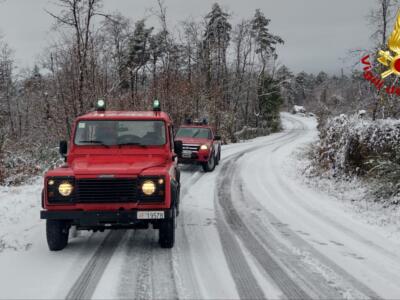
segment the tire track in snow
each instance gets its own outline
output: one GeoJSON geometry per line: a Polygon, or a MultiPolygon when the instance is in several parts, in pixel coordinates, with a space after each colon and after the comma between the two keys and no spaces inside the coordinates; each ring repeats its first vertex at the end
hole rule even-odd
{"type": "MultiPolygon", "coordinates": [[[[377,251],[383,253],[387,256],[392,258],[394,260],[399,260],[400,256],[397,254],[379,245],[364,237],[363,236],[340,223],[323,213],[323,211],[318,210],[314,207],[313,207],[308,204],[303,202],[299,202],[303,208],[310,212],[314,212],[314,215],[325,222],[330,223],[334,227],[341,230],[344,233],[348,235],[362,243],[370,247],[372,247],[377,251]]],[[[298,198],[298,192],[293,188],[289,185],[287,183],[279,174],[276,174],[277,181],[279,182],[280,186],[284,186],[286,190],[290,192],[294,198],[298,198]]],[[[279,150],[279,148],[275,149],[275,151],[275,152],[279,150]]]]}
{"type": "MultiPolygon", "coordinates": [[[[287,240],[300,250],[302,256],[306,255],[323,266],[324,271],[331,273],[336,278],[342,282],[340,286],[336,286],[332,283],[324,282],[337,290],[344,296],[349,295],[349,293],[354,294],[351,290],[355,290],[356,292],[355,299],[362,298],[381,299],[378,295],[343,269],[321,253],[312,246],[298,234],[280,222],[274,215],[269,212],[261,205],[258,202],[253,195],[246,194],[247,204],[264,216],[260,217],[252,216],[252,221],[246,220],[249,222],[254,222],[251,227],[254,229],[259,239],[266,247],[270,247],[273,243],[270,242],[275,238],[269,232],[270,238],[267,239],[265,233],[269,230],[263,227],[260,231],[260,225],[262,228],[262,219],[267,218],[269,223],[275,228],[275,231],[283,235],[286,240],[287,240]]],[[[332,293],[327,286],[322,287],[309,282],[313,290],[318,296],[318,298],[325,297],[329,299],[336,299],[339,297],[333,297],[328,293],[332,293]],[[327,293],[322,294],[319,293],[325,290],[327,293]]],[[[288,264],[288,269],[294,268],[293,271],[303,277],[302,281],[313,281],[317,284],[319,280],[314,280],[296,269],[296,262],[290,266],[288,264]]],[[[286,256],[289,257],[290,250],[281,245],[279,248],[271,251],[281,252],[280,255],[286,252],[286,256]]],[[[277,246],[279,243],[277,240],[276,242],[277,246]]]]}
{"type": "MultiPolygon", "coordinates": [[[[307,252],[312,254],[312,256],[329,268],[343,279],[346,283],[350,283],[358,292],[372,299],[380,299],[381,297],[374,292],[374,291],[351,275],[338,265],[322,254],[296,233],[286,227],[285,230],[287,234],[293,240],[295,244],[302,248],[307,252]]],[[[381,247],[372,243],[356,233],[325,215],[321,215],[319,211],[313,215],[325,222],[330,224],[346,233],[350,234],[354,238],[392,257],[392,253],[381,247]]],[[[279,186],[290,193],[296,203],[302,203],[306,210],[313,213],[316,209],[309,205],[295,200],[299,198],[299,194],[294,192],[293,190],[277,172],[275,175],[279,184],[279,186]]],[[[275,225],[279,221],[270,213],[266,209],[260,205],[258,209],[262,209],[268,217],[270,219],[274,220],[275,225]]],[[[281,148],[286,145],[279,145],[272,150],[272,153],[275,153],[281,148]]],[[[273,160],[271,160],[272,167],[277,167],[273,160]]],[[[258,202],[253,195],[252,200],[258,202]]]]}
{"type": "Polygon", "coordinates": [[[117,296],[118,299],[174,299],[178,298],[176,283],[172,263],[172,253],[170,249],[161,249],[158,244],[158,234],[156,230],[149,229],[147,230],[131,230],[121,248],[121,255],[123,255],[123,264],[118,274],[119,282],[117,296]]]}
{"type": "Polygon", "coordinates": [[[65,299],[91,299],[92,296],[113,254],[119,243],[124,235],[126,231],[124,229],[119,231],[111,231],[105,238],[96,251],[83,270],[81,274],[77,279],[72,287],[68,293],[65,299]]]}
{"type": "MultiPolygon", "coordinates": [[[[336,293],[341,293],[341,296],[348,297],[350,289],[356,292],[350,292],[356,299],[364,296],[368,298],[379,299],[380,297],[368,287],[349,274],[343,269],[328,258],[318,251],[305,240],[292,230],[283,224],[263,206],[258,202],[250,190],[245,196],[243,190],[243,179],[235,178],[232,181],[235,192],[240,195],[240,203],[247,208],[250,207],[254,213],[250,213],[251,216],[245,216],[245,222],[251,229],[260,241],[265,247],[270,249],[271,253],[275,252],[275,256],[282,259],[286,255],[286,267],[310,288],[317,298],[326,297],[329,299],[338,298],[336,293]],[[317,279],[318,276],[312,274],[302,266],[296,261],[291,261],[290,249],[283,245],[277,246],[280,243],[274,237],[268,228],[264,224],[266,219],[274,227],[276,232],[280,232],[284,239],[288,241],[303,252],[308,254],[314,260],[326,271],[333,274],[337,279],[341,281],[342,286],[335,286],[326,280],[317,279]],[[318,283],[325,284],[319,287],[318,283]]],[[[272,153],[277,152],[280,148],[284,147],[287,143],[281,143],[272,149],[272,153]]],[[[288,185],[284,183],[284,181],[281,177],[279,183],[279,188],[287,188],[288,185]]],[[[293,193],[293,197],[297,198],[298,194],[293,193]]],[[[228,173],[237,174],[233,170],[228,173]]],[[[304,125],[299,122],[304,130],[304,125]]],[[[280,167],[275,164],[274,168],[280,167]]]]}
{"type": "MultiPolygon", "coordinates": [[[[252,152],[264,147],[275,144],[277,142],[283,139],[286,140],[288,136],[293,135],[296,129],[292,129],[285,131],[280,135],[277,137],[268,139],[266,142],[257,142],[256,145],[250,144],[248,145],[244,144],[244,149],[226,156],[221,159],[222,162],[228,161],[233,158],[236,158],[242,156],[246,154],[246,152],[252,152]]],[[[287,119],[292,125],[296,123],[304,128],[303,124],[297,120],[293,119],[287,119]]]]}
{"type": "Polygon", "coordinates": [[[186,170],[181,170],[181,174],[188,169],[192,172],[189,178],[182,178],[181,182],[180,203],[180,214],[178,218],[178,226],[176,231],[177,237],[181,242],[175,246],[172,253],[173,265],[176,281],[180,288],[177,288],[179,298],[184,298],[199,299],[203,298],[200,291],[199,292],[198,284],[194,270],[194,266],[190,254],[190,245],[186,230],[183,224],[185,224],[185,210],[183,209],[185,197],[186,197],[189,191],[189,187],[197,183],[201,179],[204,174],[199,170],[199,166],[187,166],[186,170]]]}
{"type": "MultiPolygon", "coordinates": [[[[128,298],[141,299],[149,299],[153,298],[160,299],[166,298],[171,299],[175,299],[179,298],[177,282],[177,277],[179,280],[179,275],[174,265],[175,260],[173,253],[174,249],[160,249],[158,243],[158,234],[157,230],[152,230],[148,231],[136,231],[130,242],[131,247],[127,248],[131,252],[130,257],[139,255],[136,259],[140,263],[131,267],[138,269],[138,273],[136,279],[136,289],[133,295],[128,294],[128,298]],[[137,243],[139,240],[139,246],[137,243]]],[[[192,294],[198,296],[196,280],[194,278],[193,267],[189,257],[185,254],[184,261],[185,274],[190,281],[192,294]]],[[[183,181],[184,186],[181,193],[182,199],[188,192],[189,186],[194,184],[200,179],[202,174],[199,172],[195,172],[189,179],[183,181]]],[[[181,210],[178,219],[178,226],[183,218],[184,212],[181,210]]],[[[183,231],[183,242],[187,241],[186,233],[183,231]]],[[[190,171],[195,171],[195,167],[190,166],[190,171]]],[[[178,236],[179,231],[175,232],[178,236]]],[[[176,240],[180,239],[177,235],[176,240]]]]}
{"type": "MultiPolygon", "coordinates": [[[[237,241],[225,223],[222,219],[221,213],[219,213],[216,206],[217,228],[220,236],[220,240],[223,247],[224,254],[236,286],[239,295],[241,299],[265,299],[266,297],[263,292],[251,270],[237,241]]],[[[216,204],[217,207],[220,204],[216,204]]]]}
{"type": "MultiPolygon", "coordinates": [[[[145,231],[132,230],[127,239],[125,252],[127,256],[126,263],[121,271],[121,279],[118,297],[121,298],[147,299],[155,297],[158,298],[163,298],[167,295],[171,298],[178,298],[178,293],[175,278],[173,262],[174,261],[172,251],[167,249],[159,249],[159,253],[154,253],[159,246],[156,240],[156,234],[154,230],[145,231]],[[166,271],[162,276],[167,278],[168,282],[163,285],[167,287],[168,291],[160,291],[160,284],[154,285],[152,279],[157,271],[153,269],[154,265],[153,260],[157,257],[162,257],[161,262],[167,264],[166,271]],[[164,276],[169,272],[171,276],[164,276]],[[171,279],[173,283],[171,286],[171,279]]],[[[68,293],[65,299],[90,299],[93,295],[100,280],[105,271],[110,260],[115,250],[121,242],[126,231],[110,231],[104,239],[68,293]]],[[[201,178],[200,173],[194,173],[194,178],[190,178],[190,183],[193,184],[201,178]]]]}
{"type": "MultiPolygon", "coordinates": [[[[218,206],[222,207],[222,212],[229,227],[242,241],[248,250],[286,296],[290,299],[308,299],[310,297],[285,271],[266,250],[245,224],[234,207],[232,201],[231,193],[232,175],[235,171],[235,162],[241,157],[247,153],[255,151],[263,147],[276,143],[276,140],[270,143],[261,145],[250,150],[246,150],[231,157],[223,166],[221,172],[223,175],[217,183],[217,196],[218,204],[215,210],[218,210],[218,206]]],[[[241,298],[265,298],[245,259],[242,251],[237,244],[231,241],[235,239],[228,230],[224,229],[223,222],[219,222],[220,237],[226,252],[228,262],[232,272],[239,294],[241,298]],[[261,291],[262,294],[252,295],[254,290],[261,291]],[[226,237],[231,237],[230,242],[226,237]]],[[[287,141],[295,139],[297,134],[290,131],[285,137],[278,140],[287,141]]]]}

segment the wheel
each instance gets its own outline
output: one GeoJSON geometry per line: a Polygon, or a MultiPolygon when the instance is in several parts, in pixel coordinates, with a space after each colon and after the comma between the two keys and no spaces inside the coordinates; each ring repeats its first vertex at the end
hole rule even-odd
{"type": "Polygon", "coordinates": [[[212,154],[208,161],[207,162],[202,164],[203,170],[206,172],[211,172],[215,169],[216,163],[216,159],[214,155],[212,154]]]}
{"type": "Polygon", "coordinates": [[[67,246],[68,242],[69,228],[68,224],[64,221],[56,220],[47,220],[46,225],[46,233],[48,246],[51,251],[59,251],[63,249],[67,246]]]}
{"type": "Polygon", "coordinates": [[[176,217],[176,211],[174,207],[171,219],[166,220],[161,223],[159,231],[159,243],[162,249],[163,248],[173,248],[175,240],[176,217]]]}

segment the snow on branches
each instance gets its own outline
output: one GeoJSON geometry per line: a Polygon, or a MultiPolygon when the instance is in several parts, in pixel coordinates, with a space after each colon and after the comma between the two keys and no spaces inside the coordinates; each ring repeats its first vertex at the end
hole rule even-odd
{"type": "Polygon", "coordinates": [[[365,118],[365,114],[360,113],[349,116],[344,114],[337,117],[329,118],[327,122],[320,130],[320,137],[321,139],[318,154],[317,152],[319,166],[326,171],[332,172],[333,176],[341,177],[343,176],[354,175],[369,179],[374,179],[377,187],[377,196],[386,198],[400,194],[400,120],[395,120],[389,119],[373,121],[365,118]]]}

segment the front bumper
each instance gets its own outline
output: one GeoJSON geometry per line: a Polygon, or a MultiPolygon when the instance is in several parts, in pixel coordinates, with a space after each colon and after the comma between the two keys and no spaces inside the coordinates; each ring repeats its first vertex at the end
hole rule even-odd
{"type": "Polygon", "coordinates": [[[192,152],[190,156],[191,157],[179,157],[178,162],[178,163],[187,164],[191,164],[202,163],[207,162],[209,157],[209,153],[207,152],[192,152]]]}
{"type": "Polygon", "coordinates": [[[60,220],[70,222],[70,225],[72,225],[84,228],[109,227],[127,227],[141,224],[156,223],[173,217],[173,210],[169,209],[161,209],[159,210],[155,209],[151,211],[164,212],[164,219],[138,219],[138,212],[142,212],[146,210],[117,211],[53,211],[43,210],[40,214],[41,219],[54,220],[60,220]]]}

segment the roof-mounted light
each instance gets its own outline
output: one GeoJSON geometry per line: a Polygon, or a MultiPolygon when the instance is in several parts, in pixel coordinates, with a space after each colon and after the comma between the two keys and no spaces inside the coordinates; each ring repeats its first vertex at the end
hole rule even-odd
{"type": "Polygon", "coordinates": [[[99,99],[96,104],[96,110],[99,111],[105,111],[106,109],[106,104],[104,100],[103,99],[99,99]]]}
{"type": "Polygon", "coordinates": [[[160,112],[161,110],[161,105],[160,101],[156,99],[155,101],[154,99],[153,106],[153,111],[160,112]]]}
{"type": "Polygon", "coordinates": [[[193,124],[198,125],[208,125],[208,122],[207,118],[203,118],[202,120],[197,119],[193,121],[193,124]]]}

